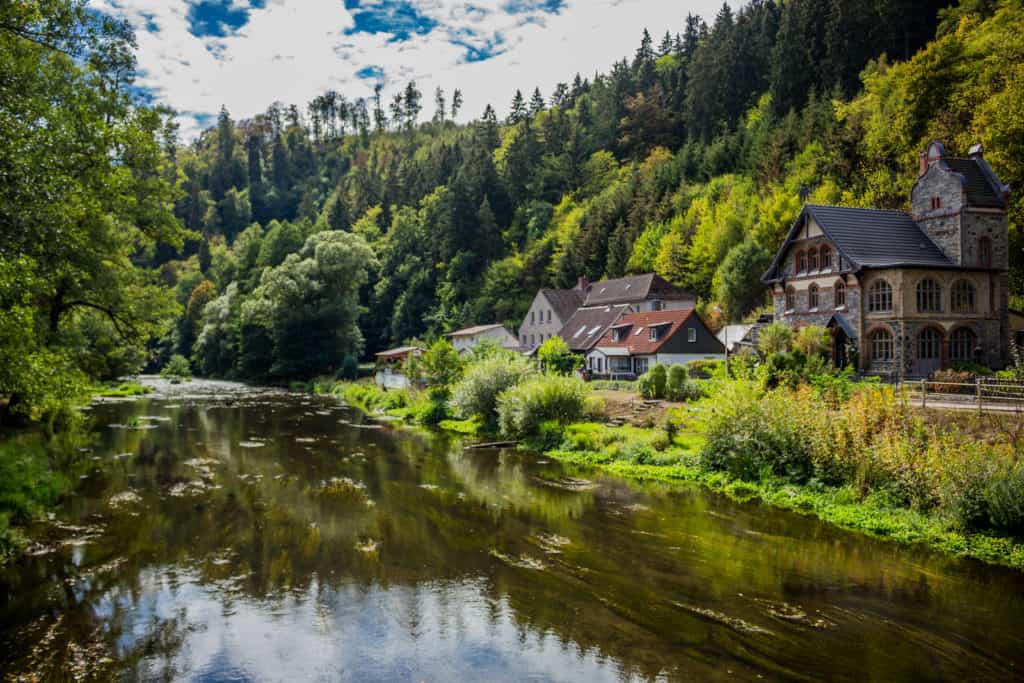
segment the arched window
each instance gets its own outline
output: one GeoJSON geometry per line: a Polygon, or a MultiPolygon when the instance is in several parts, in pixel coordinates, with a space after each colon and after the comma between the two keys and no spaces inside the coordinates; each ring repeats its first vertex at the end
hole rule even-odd
{"type": "Polygon", "coordinates": [[[838,281],[834,286],[834,304],[836,308],[844,307],[846,304],[846,284],[842,281],[838,281]]]}
{"type": "Polygon", "coordinates": [[[881,328],[871,334],[870,341],[871,356],[872,360],[888,361],[894,359],[894,347],[892,333],[887,329],[881,328]]]}
{"type": "Polygon", "coordinates": [[[928,278],[921,281],[917,286],[917,308],[918,312],[941,312],[941,287],[935,280],[928,278]]]}
{"type": "Polygon", "coordinates": [[[832,251],[827,245],[821,247],[820,254],[820,266],[822,270],[827,270],[832,268],[832,251]]]}
{"type": "Polygon", "coordinates": [[[812,283],[808,290],[808,304],[809,308],[813,310],[818,308],[819,304],[819,289],[817,285],[812,283]]]}
{"type": "Polygon", "coordinates": [[[812,248],[808,252],[808,270],[813,272],[818,270],[818,251],[812,248]]]}
{"type": "Polygon", "coordinates": [[[887,312],[892,311],[892,289],[888,282],[884,280],[877,280],[871,286],[868,293],[868,308],[869,312],[887,312]]]}
{"type": "Polygon", "coordinates": [[[791,287],[787,287],[785,295],[785,306],[787,311],[795,310],[795,290],[791,287]]]}
{"type": "Polygon", "coordinates": [[[977,337],[973,330],[966,328],[958,328],[952,334],[950,340],[950,351],[953,362],[972,362],[974,359],[974,351],[977,346],[977,337]]]}
{"type": "Polygon", "coordinates": [[[979,258],[979,264],[983,267],[991,267],[992,263],[992,243],[990,238],[986,236],[979,238],[978,248],[979,258]]]}
{"type": "Polygon", "coordinates": [[[802,251],[798,251],[795,258],[796,268],[796,273],[801,273],[806,272],[807,268],[807,264],[806,253],[802,251]]]}
{"type": "Polygon", "coordinates": [[[954,313],[975,313],[975,287],[969,280],[959,280],[952,285],[951,292],[951,308],[954,313]]]}

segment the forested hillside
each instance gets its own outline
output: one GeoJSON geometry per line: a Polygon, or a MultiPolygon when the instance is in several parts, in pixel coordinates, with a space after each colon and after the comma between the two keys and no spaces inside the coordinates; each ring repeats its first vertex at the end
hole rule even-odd
{"type": "MultiPolygon", "coordinates": [[[[328,92],[303,105],[274,103],[261,115],[239,121],[223,110],[216,125],[187,146],[166,141],[158,113],[139,107],[113,115],[125,125],[146,125],[146,154],[130,158],[160,171],[132,173],[152,184],[145,200],[170,199],[186,240],[176,243],[175,228],[133,196],[107,197],[139,190],[129,186],[99,194],[89,208],[131,228],[110,250],[134,279],[103,290],[142,305],[128,290],[153,274],[174,293],[180,313],[149,352],[157,364],[176,353],[192,358],[196,370],[206,374],[279,380],[335,371],[346,354],[362,355],[405,340],[430,337],[467,324],[499,321],[517,325],[536,288],[652,270],[698,294],[708,313],[738,320],[765,303],[758,279],[804,201],[906,209],[919,153],[930,138],[942,138],[955,153],[980,140],[995,171],[1015,190],[1024,186],[1024,15],[1019,1],[967,0],[947,9],[947,2],[811,0],[754,0],[735,12],[725,4],[714,18],[687,17],[677,26],[650,26],[635,52],[604,73],[567,75],[553,92],[509,92],[509,115],[500,119],[493,106],[465,125],[461,92],[422,93],[414,82],[389,101],[328,92]]],[[[46,271],[48,245],[4,241],[0,296],[23,305],[39,339],[95,378],[123,370],[97,351],[85,353],[75,334],[113,340],[128,328],[116,317],[54,287],[61,275],[46,271]],[[26,294],[20,278],[41,278],[35,294],[26,294]],[[23,256],[39,267],[13,276],[23,256]]],[[[1014,192],[1011,219],[1013,290],[1024,293],[1019,229],[1024,195],[1014,192]]],[[[43,46],[2,28],[4,59],[20,59],[17,49],[50,64],[43,46]]],[[[149,331],[132,329],[131,346],[111,341],[109,355],[140,348],[149,331]]],[[[100,59],[63,68],[97,70],[96,79],[113,70],[100,59]]],[[[21,195],[5,187],[3,222],[21,195]]],[[[19,133],[0,125],[4,156],[19,133]]],[[[27,215],[17,225],[38,230],[44,216],[27,215]]],[[[150,312],[174,310],[170,298],[150,312]]],[[[126,83],[130,68],[115,71],[126,83]]]]}

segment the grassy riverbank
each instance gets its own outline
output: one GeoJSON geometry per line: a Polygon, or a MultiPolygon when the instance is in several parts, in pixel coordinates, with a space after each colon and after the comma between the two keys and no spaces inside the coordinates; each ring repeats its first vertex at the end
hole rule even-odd
{"type": "MultiPolygon", "coordinates": [[[[594,467],[617,476],[699,484],[740,501],[753,501],[813,516],[841,527],[896,542],[921,544],[948,554],[1024,569],[1024,467],[1019,463],[1022,447],[1020,416],[924,414],[911,408],[893,389],[834,375],[772,386],[763,376],[727,377],[696,381],[704,398],[664,412],[657,422],[640,426],[609,424],[589,405],[591,414],[582,419],[544,421],[533,433],[521,438],[522,447],[564,462],[594,467]]],[[[438,410],[428,391],[382,391],[371,385],[342,384],[327,388],[368,414],[386,415],[409,424],[425,424],[438,410]]],[[[477,415],[462,420],[456,410],[432,426],[483,440],[509,437],[501,432],[498,421],[477,415]]]]}

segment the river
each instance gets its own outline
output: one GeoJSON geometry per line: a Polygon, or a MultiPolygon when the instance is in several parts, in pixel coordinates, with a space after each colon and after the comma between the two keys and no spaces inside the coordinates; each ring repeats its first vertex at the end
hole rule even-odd
{"type": "Polygon", "coordinates": [[[158,392],[137,400],[96,403],[90,410],[95,438],[76,460],[74,491],[51,519],[30,530],[35,541],[29,556],[0,569],[0,678],[7,680],[369,681],[872,680],[1011,680],[1024,664],[1024,575],[851,534],[799,515],[732,501],[696,487],[630,482],[511,450],[466,450],[457,440],[396,430],[363,417],[332,399],[202,380],[176,385],[149,379],[158,392]]]}

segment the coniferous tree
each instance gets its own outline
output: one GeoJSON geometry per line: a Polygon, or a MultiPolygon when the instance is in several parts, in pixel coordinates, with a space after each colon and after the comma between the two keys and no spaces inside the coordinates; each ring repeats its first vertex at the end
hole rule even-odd
{"type": "Polygon", "coordinates": [[[510,113],[507,120],[509,124],[517,124],[525,120],[527,116],[527,112],[525,100],[521,90],[517,90],[512,101],[510,109],[510,113]]]}

